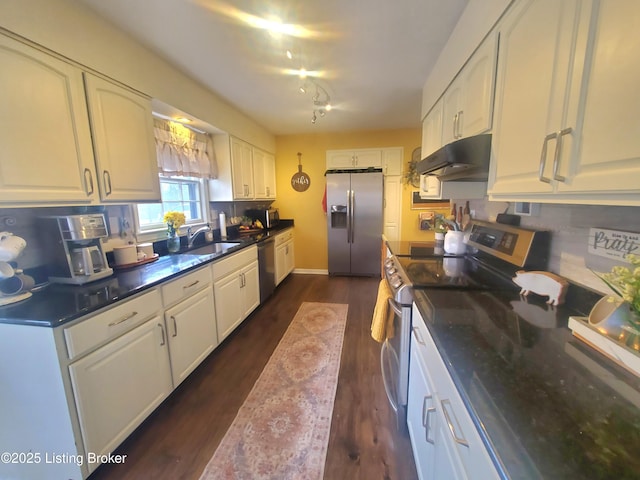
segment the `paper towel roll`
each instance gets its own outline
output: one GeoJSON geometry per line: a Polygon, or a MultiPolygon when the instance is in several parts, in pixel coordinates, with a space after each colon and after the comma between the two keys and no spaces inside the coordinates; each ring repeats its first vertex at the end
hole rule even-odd
{"type": "Polygon", "coordinates": [[[223,212],[219,214],[219,224],[221,236],[224,240],[227,236],[226,223],[226,216],[224,212],[223,212]]]}

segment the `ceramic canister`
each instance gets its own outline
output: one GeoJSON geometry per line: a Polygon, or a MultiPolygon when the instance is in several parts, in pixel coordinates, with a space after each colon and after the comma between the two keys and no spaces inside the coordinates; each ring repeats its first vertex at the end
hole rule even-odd
{"type": "Polygon", "coordinates": [[[125,265],[135,263],[138,261],[138,253],[136,245],[128,245],[124,246],[113,247],[114,260],[117,265],[125,265]]]}
{"type": "Polygon", "coordinates": [[[142,244],[138,244],[137,247],[138,255],[140,255],[140,253],[144,254],[144,258],[152,258],[154,255],[153,243],[142,243],[142,244]]]}
{"type": "Polygon", "coordinates": [[[449,230],[445,235],[444,242],[444,249],[446,253],[458,255],[464,254],[466,251],[466,245],[464,242],[464,237],[465,233],[461,231],[453,231],[449,230]]]}

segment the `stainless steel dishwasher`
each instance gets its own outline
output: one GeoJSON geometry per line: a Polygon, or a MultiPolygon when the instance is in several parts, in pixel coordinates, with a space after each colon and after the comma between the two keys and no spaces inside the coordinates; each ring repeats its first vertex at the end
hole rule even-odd
{"type": "Polygon", "coordinates": [[[274,292],[275,286],[275,238],[269,238],[257,244],[258,252],[259,274],[260,295],[260,303],[262,303],[274,292]]]}

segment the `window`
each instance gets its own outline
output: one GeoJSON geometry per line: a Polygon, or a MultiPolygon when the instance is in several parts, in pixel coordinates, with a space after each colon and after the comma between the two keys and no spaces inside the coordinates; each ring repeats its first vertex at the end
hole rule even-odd
{"type": "Polygon", "coordinates": [[[162,202],[151,204],[137,204],[138,224],[138,230],[142,233],[166,229],[163,219],[165,211],[175,211],[184,212],[186,219],[186,225],[207,223],[207,216],[203,206],[207,204],[203,199],[203,186],[201,180],[187,177],[160,177],[161,194],[162,202]]]}

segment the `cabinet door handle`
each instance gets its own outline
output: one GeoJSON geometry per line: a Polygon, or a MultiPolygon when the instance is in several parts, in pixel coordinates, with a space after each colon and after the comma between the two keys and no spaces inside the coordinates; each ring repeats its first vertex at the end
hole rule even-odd
{"type": "Polygon", "coordinates": [[[427,401],[433,399],[432,395],[428,395],[423,397],[422,419],[422,423],[425,430],[425,439],[428,443],[435,444],[434,440],[429,437],[430,426],[429,419],[430,414],[435,412],[436,409],[434,407],[426,408],[427,401]]]}
{"type": "Polygon", "coordinates": [[[181,288],[186,289],[191,288],[199,283],[199,280],[197,280],[188,285],[185,285],[181,288]]]}
{"type": "Polygon", "coordinates": [[[170,318],[172,319],[174,328],[174,332],[172,336],[172,337],[176,337],[177,335],[177,325],[175,316],[171,316],[170,318]]]}
{"type": "Polygon", "coordinates": [[[546,162],[547,150],[549,141],[557,137],[557,131],[547,135],[544,140],[540,160],[539,169],[539,173],[538,175],[539,181],[546,183],[550,183],[551,179],[544,176],[544,170],[546,162]]]}
{"type": "Polygon", "coordinates": [[[559,166],[559,158],[561,153],[562,147],[562,137],[572,132],[572,128],[569,127],[562,130],[557,133],[557,139],[555,152],[554,156],[553,173],[553,178],[558,181],[563,182],[567,181],[565,177],[557,173],[559,166]]]}
{"type": "Polygon", "coordinates": [[[89,168],[85,168],[84,170],[85,190],[87,194],[88,195],[92,195],[94,192],[94,185],[91,171],[89,168]]]}
{"type": "Polygon", "coordinates": [[[453,438],[455,442],[466,447],[469,447],[469,445],[465,438],[457,435],[456,430],[451,417],[445,405],[445,403],[451,406],[450,401],[447,399],[441,401],[442,409],[449,429],[453,438]]]}
{"type": "Polygon", "coordinates": [[[160,346],[164,346],[166,342],[165,335],[164,326],[160,323],[158,323],[157,326],[159,326],[161,330],[162,340],[160,346]]]}
{"type": "Polygon", "coordinates": [[[110,323],[107,325],[110,327],[115,326],[124,322],[137,315],[138,313],[137,311],[133,311],[133,312],[124,316],[118,320],[110,323]]]}
{"type": "Polygon", "coordinates": [[[112,192],[112,188],[110,174],[107,170],[103,170],[103,181],[105,188],[105,195],[110,195],[112,192]]]}
{"type": "Polygon", "coordinates": [[[426,344],[423,339],[419,330],[417,327],[413,327],[412,329],[416,338],[416,341],[420,344],[424,346],[426,346],[426,344]]]}
{"type": "Polygon", "coordinates": [[[452,130],[454,140],[456,137],[457,139],[457,129],[458,117],[458,113],[456,113],[453,118],[453,123],[452,130]]]}
{"type": "Polygon", "coordinates": [[[457,115],[457,119],[456,134],[457,134],[456,138],[462,138],[462,130],[461,126],[462,124],[463,110],[459,111],[457,115]]]}

